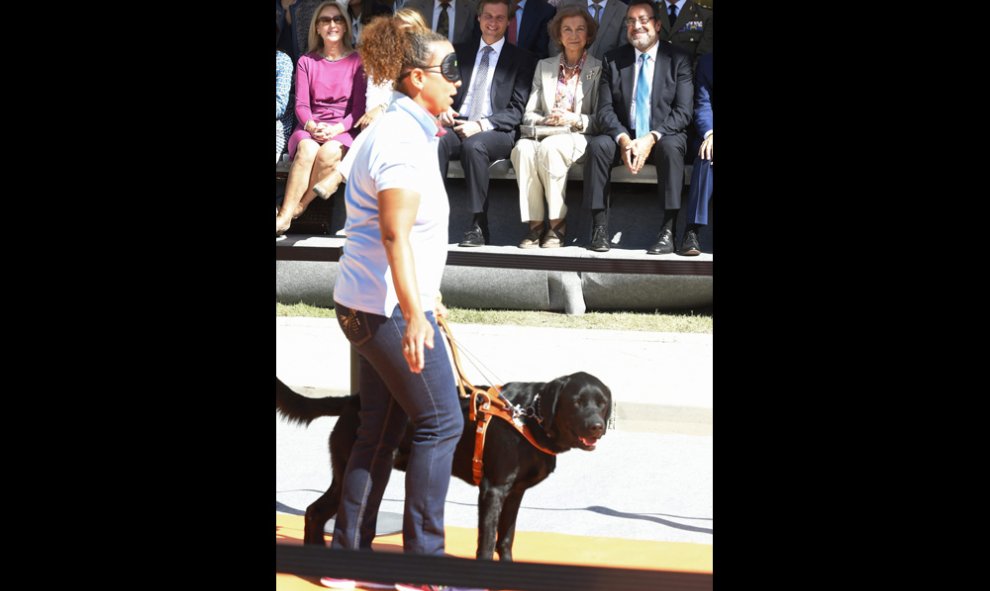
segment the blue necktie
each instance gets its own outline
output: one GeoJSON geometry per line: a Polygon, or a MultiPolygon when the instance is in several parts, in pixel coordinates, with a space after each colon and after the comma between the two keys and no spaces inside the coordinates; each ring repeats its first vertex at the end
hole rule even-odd
{"type": "Polygon", "coordinates": [[[641,138],[648,134],[650,130],[650,90],[646,70],[648,54],[642,54],[641,59],[641,65],[636,87],[636,138],[641,138]]]}

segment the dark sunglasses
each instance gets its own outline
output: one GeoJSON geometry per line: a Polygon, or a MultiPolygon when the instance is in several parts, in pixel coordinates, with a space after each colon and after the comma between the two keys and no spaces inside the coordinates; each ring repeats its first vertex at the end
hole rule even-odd
{"type": "MultiPolygon", "coordinates": [[[[451,82],[456,82],[461,80],[456,53],[450,53],[442,60],[441,64],[433,66],[414,66],[420,69],[427,70],[438,68],[442,76],[447,80],[451,82]]],[[[403,75],[399,77],[400,81],[411,73],[407,71],[403,75]]]]}
{"type": "Polygon", "coordinates": [[[330,24],[332,22],[339,24],[343,24],[345,22],[345,18],[340,15],[336,15],[330,17],[322,16],[317,19],[317,23],[320,25],[330,24]]]}

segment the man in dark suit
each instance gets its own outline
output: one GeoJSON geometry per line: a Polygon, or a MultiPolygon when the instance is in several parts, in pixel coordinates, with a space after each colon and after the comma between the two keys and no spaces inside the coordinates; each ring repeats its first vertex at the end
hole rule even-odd
{"type": "Polygon", "coordinates": [[[700,226],[708,224],[708,205],[713,192],[713,106],[714,102],[713,87],[713,52],[699,57],[696,76],[695,125],[699,134],[703,139],[694,162],[688,201],[686,208],[687,224],[685,235],[679,255],[687,256],[695,256],[701,253],[698,237],[700,226]]]}
{"type": "Polygon", "coordinates": [[[481,42],[455,45],[462,82],[449,112],[439,116],[447,131],[439,143],[438,154],[441,174],[446,177],[449,159],[460,158],[474,217],[461,242],[462,247],[481,246],[491,240],[487,222],[489,165],[496,160],[508,158],[519,134],[519,128],[532,85],[536,61],[532,54],[506,42],[505,34],[509,21],[509,0],[481,0],[478,7],[478,19],[481,30],[481,42]]]}
{"type": "Polygon", "coordinates": [[[541,59],[548,57],[550,42],[548,28],[549,23],[556,13],[556,8],[548,4],[546,0],[511,0],[509,15],[510,21],[507,29],[506,36],[510,43],[529,51],[541,59]]]}
{"type": "Polygon", "coordinates": [[[446,36],[453,45],[475,41],[479,38],[477,14],[474,1],[464,0],[408,0],[405,6],[419,12],[429,28],[446,36]],[[443,12],[447,12],[447,19],[443,18],[443,12]],[[446,19],[446,27],[443,26],[446,19]]]}
{"type": "MultiPolygon", "coordinates": [[[[604,54],[620,46],[627,44],[628,40],[626,35],[625,14],[627,7],[623,0],[562,0],[558,7],[560,10],[566,6],[575,6],[586,7],[593,18],[597,17],[598,29],[592,44],[588,49],[589,54],[601,60],[605,59],[604,54]]],[[[552,44],[551,55],[558,55],[561,49],[552,44]]]]}
{"type": "Polygon", "coordinates": [[[601,252],[609,250],[607,213],[611,168],[622,162],[635,175],[650,161],[657,167],[659,196],[663,199],[663,211],[658,239],[646,252],[650,254],[668,254],[674,251],[674,221],[680,208],[688,125],[692,118],[693,79],[690,55],[658,40],[657,6],[649,0],[630,0],[626,13],[626,27],[629,43],[606,54],[601,77],[597,121],[604,134],[589,138],[584,167],[584,206],[591,209],[593,228],[589,249],[601,252]]]}
{"type": "Polygon", "coordinates": [[[661,24],[660,39],[683,49],[692,56],[692,63],[696,64],[699,57],[711,52],[713,48],[713,10],[703,7],[693,0],[658,0],[659,20],[661,24]],[[672,11],[676,18],[672,23],[670,16],[672,11]]]}

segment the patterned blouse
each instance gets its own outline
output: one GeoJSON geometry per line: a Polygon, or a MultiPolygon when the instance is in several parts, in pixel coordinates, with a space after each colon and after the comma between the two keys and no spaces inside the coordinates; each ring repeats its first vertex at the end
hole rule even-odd
{"type": "Polygon", "coordinates": [[[569,79],[567,74],[572,70],[565,67],[566,58],[561,53],[560,62],[560,71],[558,77],[554,104],[554,108],[563,110],[573,112],[575,107],[575,96],[576,90],[581,78],[581,74],[587,55],[586,49],[569,79]]]}

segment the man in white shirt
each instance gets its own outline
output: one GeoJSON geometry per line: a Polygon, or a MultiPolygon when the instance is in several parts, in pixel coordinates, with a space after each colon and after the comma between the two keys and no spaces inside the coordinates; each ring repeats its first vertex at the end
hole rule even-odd
{"type": "Polygon", "coordinates": [[[466,247],[481,246],[491,241],[487,222],[489,167],[493,161],[508,158],[519,135],[519,128],[532,85],[536,59],[527,51],[506,42],[505,35],[508,24],[509,0],[481,0],[478,7],[481,41],[454,45],[463,82],[455,97],[451,111],[439,117],[447,131],[439,143],[438,156],[441,174],[446,177],[449,159],[459,159],[463,167],[473,218],[460,246],[466,247]]]}

